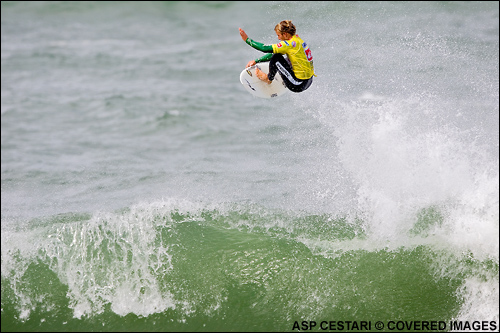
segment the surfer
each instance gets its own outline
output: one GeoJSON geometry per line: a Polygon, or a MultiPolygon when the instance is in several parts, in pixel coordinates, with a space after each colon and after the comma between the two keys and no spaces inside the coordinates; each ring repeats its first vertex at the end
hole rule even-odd
{"type": "Polygon", "coordinates": [[[252,47],[267,54],[255,60],[250,61],[246,67],[250,67],[260,62],[269,61],[269,73],[267,74],[256,68],[256,74],[259,79],[270,84],[273,80],[277,72],[279,72],[287,88],[294,92],[301,92],[309,88],[313,80],[313,76],[315,76],[313,64],[313,59],[311,51],[307,45],[296,33],[296,28],[290,20],[284,20],[275,26],[275,32],[280,42],[276,44],[268,45],[263,44],[250,39],[243,29],[239,28],[240,35],[245,42],[252,47]],[[285,53],[289,59],[284,58],[285,53]]]}

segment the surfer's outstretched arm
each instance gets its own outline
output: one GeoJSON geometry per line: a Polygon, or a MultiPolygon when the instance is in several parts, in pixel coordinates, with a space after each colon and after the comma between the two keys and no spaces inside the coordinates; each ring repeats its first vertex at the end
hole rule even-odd
{"type": "Polygon", "coordinates": [[[272,45],[267,45],[259,42],[253,41],[255,40],[250,39],[243,29],[239,28],[240,35],[245,42],[252,47],[262,52],[269,53],[273,53],[273,49],[272,45]]]}
{"type": "Polygon", "coordinates": [[[241,37],[247,44],[256,49],[267,54],[257,59],[251,61],[247,64],[247,68],[252,66],[256,64],[257,63],[262,62],[269,61],[272,56],[273,50],[272,45],[266,45],[262,43],[257,42],[249,38],[245,31],[243,29],[239,28],[239,32],[241,37]]]}

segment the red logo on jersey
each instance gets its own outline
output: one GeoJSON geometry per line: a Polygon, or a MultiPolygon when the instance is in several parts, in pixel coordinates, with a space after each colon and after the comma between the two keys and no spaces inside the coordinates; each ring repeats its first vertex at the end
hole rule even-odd
{"type": "Polygon", "coordinates": [[[306,56],[308,61],[312,61],[313,59],[312,53],[308,47],[305,51],[306,56]]]}
{"type": "Polygon", "coordinates": [[[278,48],[281,48],[282,46],[281,42],[280,44],[279,42],[277,45],[278,48]]]}
{"type": "Polygon", "coordinates": [[[307,60],[310,62],[313,60],[313,57],[311,52],[306,43],[304,42],[302,45],[303,48],[306,55],[307,60]]]}

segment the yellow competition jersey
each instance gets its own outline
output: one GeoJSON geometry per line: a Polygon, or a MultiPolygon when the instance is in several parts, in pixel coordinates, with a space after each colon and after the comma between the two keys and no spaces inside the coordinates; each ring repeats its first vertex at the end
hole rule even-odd
{"type": "Polygon", "coordinates": [[[297,35],[295,35],[289,40],[285,41],[281,41],[280,43],[272,45],[273,53],[287,54],[289,60],[290,60],[295,76],[299,79],[305,80],[311,78],[314,74],[313,59],[312,54],[309,48],[305,42],[297,35]]]}

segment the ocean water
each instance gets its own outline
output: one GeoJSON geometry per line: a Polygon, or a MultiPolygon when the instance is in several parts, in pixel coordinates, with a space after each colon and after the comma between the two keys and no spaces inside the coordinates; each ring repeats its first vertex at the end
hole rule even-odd
{"type": "Polygon", "coordinates": [[[338,325],[349,322],[389,325],[393,322],[443,322],[447,325],[432,330],[460,330],[458,324],[486,322],[488,332],[499,328],[499,2],[7,2],[1,2],[1,331],[295,331],[310,328],[301,324],[326,322],[338,325]],[[258,42],[275,43],[274,25],[290,18],[312,51],[317,76],[308,91],[267,100],[252,97],[239,82],[239,74],[248,61],[262,55],[240,40],[239,26],[258,42]]]}

